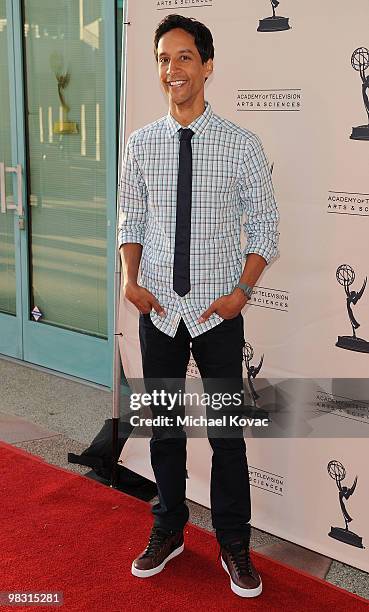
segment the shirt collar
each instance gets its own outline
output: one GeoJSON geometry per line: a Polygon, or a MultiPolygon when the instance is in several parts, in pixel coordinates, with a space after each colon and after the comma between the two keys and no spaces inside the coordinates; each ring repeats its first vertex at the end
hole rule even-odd
{"type": "MultiPolygon", "coordinates": [[[[198,117],[190,124],[185,129],[191,129],[195,135],[200,135],[207,127],[212,117],[213,113],[211,106],[209,102],[205,101],[205,109],[202,115],[198,117]]],[[[167,129],[169,137],[173,137],[183,126],[177,122],[177,121],[168,111],[167,120],[167,129]]]]}

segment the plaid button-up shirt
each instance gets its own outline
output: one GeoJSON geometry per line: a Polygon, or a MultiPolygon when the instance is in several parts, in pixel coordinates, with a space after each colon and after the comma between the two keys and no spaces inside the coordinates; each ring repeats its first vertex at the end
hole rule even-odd
{"type": "Polygon", "coordinates": [[[259,138],[253,133],[214,114],[208,101],[204,113],[188,126],[195,133],[191,140],[193,163],[190,259],[190,292],[182,298],[173,291],[173,269],[176,223],[176,208],[179,153],[179,130],[181,126],[170,114],[132,133],[127,143],[119,186],[120,210],[118,236],[118,248],[124,243],[139,243],[143,245],[139,283],[153,293],[167,314],[162,318],[152,309],[150,316],[155,327],[174,338],[181,316],[193,338],[224,321],[216,312],[203,324],[197,320],[215,299],[232,291],[240,280],[247,253],[258,253],[268,262],[277,255],[279,234],[277,227],[279,216],[273,190],[270,170],[259,138]],[[240,243],[242,224],[247,236],[247,247],[242,250],[240,243]]]}

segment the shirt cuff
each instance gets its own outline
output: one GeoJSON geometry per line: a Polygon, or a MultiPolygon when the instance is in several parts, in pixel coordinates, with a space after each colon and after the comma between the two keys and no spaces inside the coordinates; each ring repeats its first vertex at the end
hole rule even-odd
{"type": "Polygon", "coordinates": [[[253,253],[257,254],[263,257],[267,265],[278,255],[278,249],[274,246],[276,245],[256,246],[248,245],[243,251],[243,256],[246,260],[247,255],[253,253]]]}
{"type": "Polygon", "coordinates": [[[118,230],[118,239],[117,237],[118,245],[118,250],[122,244],[129,243],[138,243],[142,245],[144,244],[144,233],[138,229],[133,229],[129,230],[123,229],[118,230]]]}

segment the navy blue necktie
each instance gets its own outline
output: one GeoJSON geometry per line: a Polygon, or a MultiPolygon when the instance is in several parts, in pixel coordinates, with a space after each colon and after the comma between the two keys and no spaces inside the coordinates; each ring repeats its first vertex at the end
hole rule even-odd
{"type": "Polygon", "coordinates": [[[180,145],[177,196],[176,221],[175,244],[173,278],[173,289],[178,295],[183,296],[187,294],[190,290],[190,244],[191,222],[192,175],[192,156],[191,139],[194,133],[191,129],[186,129],[182,128],[180,131],[180,145]]]}

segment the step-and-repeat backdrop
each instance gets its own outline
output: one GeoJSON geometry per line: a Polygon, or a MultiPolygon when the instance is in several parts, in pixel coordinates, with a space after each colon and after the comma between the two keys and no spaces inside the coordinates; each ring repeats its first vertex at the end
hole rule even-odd
{"type": "MultiPolygon", "coordinates": [[[[129,0],[127,18],[127,87],[121,102],[127,125],[121,139],[121,153],[130,132],[167,114],[167,101],[160,87],[153,52],[153,33],[158,23],[166,14],[177,13],[203,21],[213,32],[215,50],[214,73],[206,85],[206,96],[216,113],[260,135],[270,164],[280,215],[280,255],[262,274],[253,296],[243,312],[251,366],[257,367],[263,355],[262,369],[253,381],[262,407],[274,410],[272,435],[252,433],[246,436],[253,508],[252,525],[369,572],[369,473],[368,469],[369,397],[369,287],[364,286],[369,272],[368,242],[369,222],[369,55],[368,0],[337,4],[336,0],[300,2],[281,0],[278,6],[268,0],[129,0]]],[[[211,452],[207,438],[188,438],[188,498],[210,507],[209,488],[211,452]]],[[[126,378],[142,377],[138,332],[138,312],[124,298],[121,302],[121,354],[126,378]]],[[[148,439],[131,438],[124,448],[121,458],[126,466],[152,479],[148,439]]],[[[199,376],[193,359],[188,367],[188,378],[199,376]]]]}

